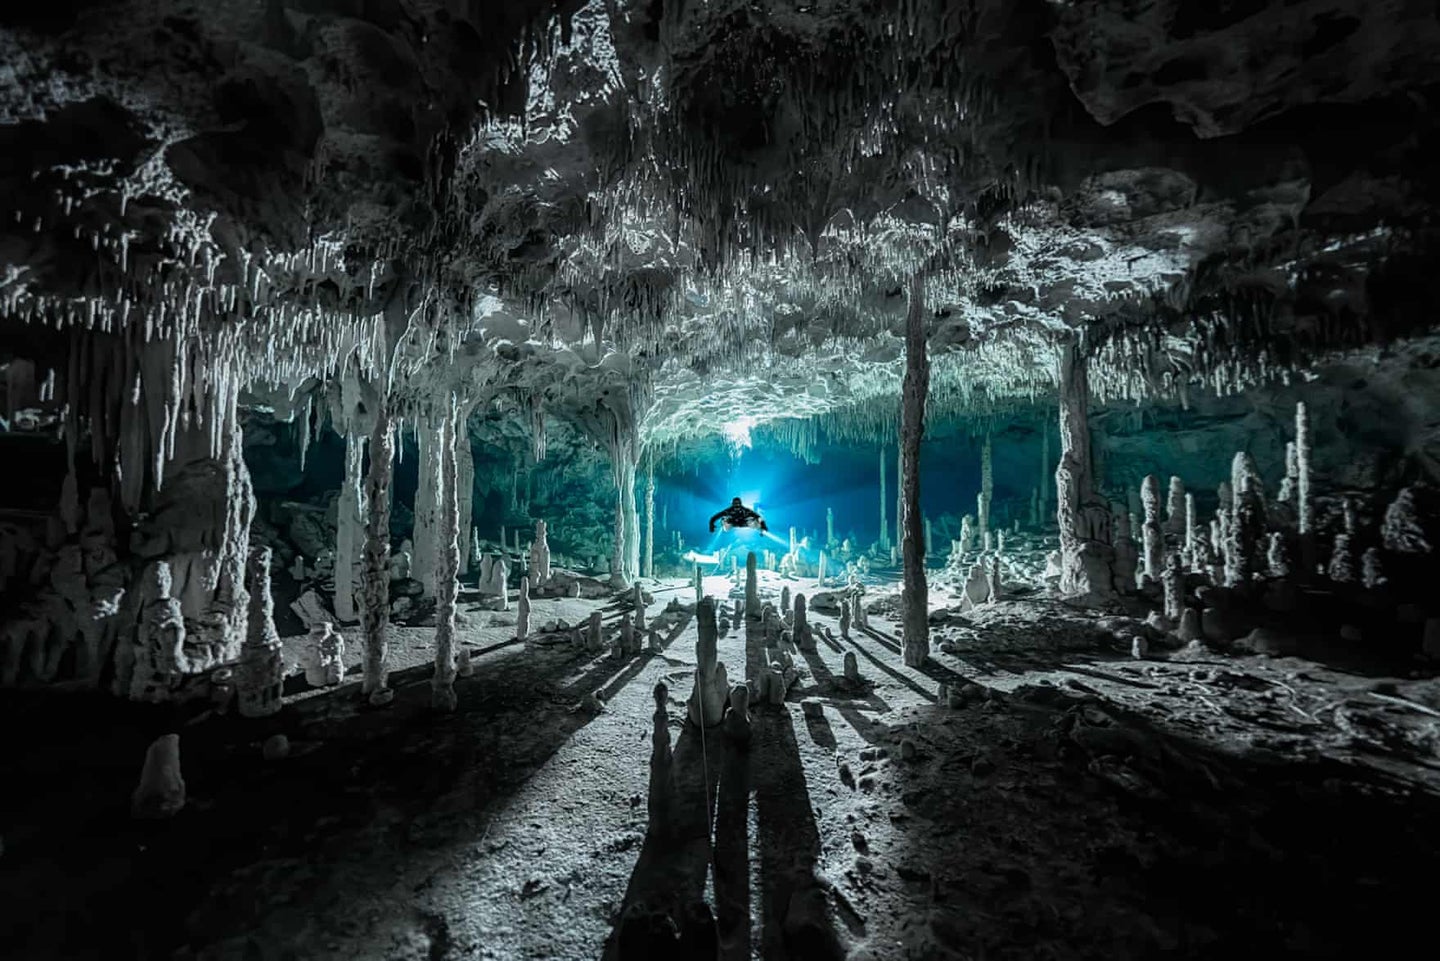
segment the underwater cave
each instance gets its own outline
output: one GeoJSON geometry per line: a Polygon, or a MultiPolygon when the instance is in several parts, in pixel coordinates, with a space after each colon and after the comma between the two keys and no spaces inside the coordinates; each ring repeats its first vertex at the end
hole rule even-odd
{"type": "Polygon", "coordinates": [[[1440,334],[1440,11],[1400,0],[68,0],[0,8],[0,957],[17,959],[739,961],[1401,957],[1428,942],[1440,821],[1440,334]]]}

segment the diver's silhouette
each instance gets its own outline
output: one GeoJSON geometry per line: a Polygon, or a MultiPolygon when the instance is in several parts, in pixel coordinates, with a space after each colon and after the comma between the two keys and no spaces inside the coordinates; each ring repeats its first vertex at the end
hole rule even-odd
{"type": "Polygon", "coordinates": [[[714,533],[717,520],[723,520],[726,529],[741,527],[758,528],[762,531],[768,532],[768,527],[759,513],[743,505],[740,497],[734,497],[730,506],[712,516],[709,521],[709,531],[714,533]]]}

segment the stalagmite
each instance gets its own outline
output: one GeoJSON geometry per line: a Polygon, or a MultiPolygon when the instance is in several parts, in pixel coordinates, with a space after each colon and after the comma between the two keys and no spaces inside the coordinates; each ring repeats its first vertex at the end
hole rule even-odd
{"type": "Polygon", "coordinates": [[[797,594],[794,599],[792,636],[795,644],[801,651],[812,652],[816,650],[816,646],[810,626],[808,622],[806,598],[804,594],[797,594]]]}
{"type": "Polygon", "coordinates": [[[729,710],[724,713],[725,735],[740,744],[748,742],[751,736],[751,719],[749,713],[749,704],[750,694],[748,686],[739,683],[732,688],[729,699],[729,710]]]}
{"type": "Polygon", "coordinates": [[[440,469],[436,482],[439,496],[437,540],[439,555],[434,571],[436,606],[436,623],[431,705],[434,710],[453,711],[457,705],[454,684],[457,667],[455,650],[456,610],[460,558],[458,480],[456,456],[458,407],[452,394],[448,402],[449,409],[442,414],[436,438],[440,452],[440,469]]]}
{"type": "Polygon", "coordinates": [[[1060,591],[1065,594],[1103,597],[1114,591],[1113,550],[1109,542],[1109,511],[1094,493],[1087,408],[1089,389],[1086,359],[1073,340],[1063,346],[1059,371],[1061,456],[1056,470],[1057,520],[1060,536],[1060,591]]]}
{"type": "Polygon", "coordinates": [[[841,637],[848,640],[850,636],[851,622],[852,617],[851,612],[851,605],[847,602],[842,602],[839,623],[841,637]]]}
{"type": "Polygon", "coordinates": [[[1298,448],[1294,440],[1285,442],[1285,474],[1276,500],[1282,503],[1288,503],[1296,500],[1297,495],[1299,467],[1298,448]]]}
{"type": "Polygon", "coordinates": [[[589,616],[586,640],[587,649],[593,652],[598,652],[604,650],[602,612],[596,611],[589,616]]]}
{"type": "Polygon", "coordinates": [[[1198,566],[1196,554],[1198,548],[1197,541],[1199,536],[1197,515],[1194,494],[1187,492],[1185,496],[1185,526],[1182,558],[1188,568],[1193,569],[1198,566]]]}
{"type": "Polygon", "coordinates": [[[790,613],[791,608],[791,593],[789,585],[783,585],[780,597],[780,611],[782,615],[790,613]]]}
{"type": "Polygon", "coordinates": [[[643,591],[638,583],[633,587],[632,598],[632,610],[635,620],[637,631],[643,633],[646,628],[646,620],[645,616],[646,608],[643,591]]]}
{"type": "Polygon", "coordinates": [[[302,661],[307,683],[314,687],[331,686],[341,683],[345,670],[343,636],[334,630],[331,622],[319,622],[312,627],[306,640],[305,656],[302,661]]]}
{"type": "Polygon", "coordinates": [[[551,562],[546,521],[537,519],[535,527],[535,537],[529,549],[529,576],[532,587],[538,589],[547,584],[551,576],[551,562]]]}
{"type": "Polygon", "coordinates": [[[1267,554],[1267,568],[1269,576],[1273,578],[1281,578],[1289,576],[1292,571],[1292,564],[1287,543],[1283,533],[1277,531],[1270,533],[1268,540],[1267,554]]]}
{"type": "Polygon", "coordinates": [[[826,512],[826,542],[827,547],[835,544],[834,527],[834,513],[833,508],[827,507],[826,512]]]}
{"type": "Polygon", "coordinates": [[[1353,541],[1354,535],[1343,531],[1335,536],[1327,572],[1331,580],[1337,583],[1348,584],[1358,581],[1359,574],[1353,541]]]}
{"type": "Polygon", "coordinates": [[[1232,507],[1225,530],[1225,581],[1227,586],[1235,586],[1251,579],[1264,569],[1263,544],[1266,523],[1261,481],[1249,453],[1241,451],[1235,455],[1232,465],[1232,507]]]}
{"type": "Polygon", "coordinates": [[[1182,564],[1178,552],[1172,552],[1167,556],[1165,568],[1161,576],[1163,592],[1164,615],[1171,624],[1177,624],[1181,615],[1184,599],[1182,564]]]}
{"type": "Polygon", "coordinates": [[[333,575],[334,583],[334,610],[338,619],[345,624],[355,623],[358,619],[356,604],[356,573],[361,567],[361,549],[364,525],[363,468],[364,455],[363,438],[351,433],[346,436],[345,474],[337,504],[336,556],[333,575]]]}
{"type": "Polygon", "coordinates": [[[977,516],[979,537],[983,541],[987,533],[991,530],[990,513],[993,500],[993,465],[991,437],[987,432],[981,453],[981,485],[977,500],[977,516]]]}
{"type": "MultiPolygon", "coordinates": [[[[906,370],[902,386],[901,430],[902,472],[901,479],[903,515],[899,522],[904,558],[902,595],[903,625],[903,659],[908,666],[919,667],[929,655],[928,587],[925,565],[925,528],[920,502],[920,452],[924,431],[925,401],[929,388],[930,371],[924,322],[924,278],[918,273],[911,278],[906,327],[906,370]]],[[[984,476],[989,477],[989,440],[987,435],[984,476]]]]}
{"type": "Polygon", "coordinates": [[[687,715],[691,723],[701,727],[711,727],[721,722],[730,691],[725,665],[717,660],[717,633],[715,602],[707,597],[697,605],[696,619],[698,635],[695,686],[687,705],[687,715]]]}
{"type": "Polygon", "coordinates": [[[1183,534],[1186,528],[1185,499],[1185,493],[1183,481],[1180,477],[1172,475],[1169,480],[1166,508],[1166,515],[1163,526],[1164,533],[1177,535],[1183,534]]]}
{"type": "Polygon", "coordinates": [[[131,798],[132,817],[145,819],[170,817],[179,812],[186,803],[185,783],[181,775],[178,734],[170,733],[157,738],[147,748],[140,778],[131,798]]]}
{"type": "Polygon", "coordinates": [[[694,567],[693,580],[693,587],[695,595],[695,601],[697,605],[704,599],[704,594],[703,577],[700,564],[696,563],[694,567]]]}
{"type": "Polygon", "coordinates": [[[854,685],[858,684],[863,680],[859,672],[858,663],[858,659],[853,651],[846,651],[843,660],[843,675],[847,681],[854,685]]]}
{"type": "Polygon", "coordinates": [[[1133,592],[1137,585],[1136,577],[1139,557],[1139,550],[1133,539],[1128,515],[1124,510],[1111,510],[1115,518],[1114,549],[1114,578],[1115,588],[1123,593],[1133,592]]]}
{"type": "Polygon", "coordinates": [[[369,445],[370,461],[366,489],[367,522],[363,574],[363,612],[365,643],[363,692],[375,706],[388,703],[395,696],[388,687],[387,642],[389,607],[389,572],[388,568],[390,513],[390,491],[393,470],[394,442],[388,403],[382,398],[369,445]]]}
{"type": "Polygon", "coordinates": [[[754,552],[748,552],[746,559],[745,590],[745,614],[747,618],[753,620],[760,617],[760,603],[758,589],[757,559],[754,552]]]}
{"type": "Polygon", "coordinates": [[[246,574],[249,603],[247,632],[235,677],[238,710],[242,717],[264,717],[278,712],[282,705],[282,686],[284,674],[281,642],[274,623],[270,581],[271,549],[267,546],[251,548],[246,574]]]}
{"type": "Polygon", "coordinates": [[[821,550],[819,554],[817,573],[817,580],[823,587],[827,578],[827,557],[825,551],[821,550]]]}
{"type": "Polygon", "coordinates": [[[1384,560],[1378,547],[1371,546],[1364,551],[1361,562],[1362,582],[1365,587],[1370,590],[1377,590],[1383,587],[1389,582],[1385,572],[1384,560]]]}
{"type": "Polygon", "coordinates": [[[528,576],[522,579],[517,608],[517,617],[516,638],[523,640],[528,636],[531,611],[531,604],[528,585],[528,576]]]}
{"type": "Polygon", "coordinates": [[[632,615],[627,611],[622,616],[617,647],[620,656],[629,656],[638,652],[639,646],[636,637],[632,615]]]}
{"type": "Polygon", "coordinates": [[[1141,489],[1141,498],[1144,511],[1144,519],[1142,527],[1142,555],[1144,580],[1148,583],[1157,583],[1164,566],[1164,541],[1162,529],[1160,525],[1160,496],[1158,478],[1153,474],[1145,476],[1141,489]]]}
{"type": "Polygon", "coordinates": [[[1303,402],[1298,402],[1295,410],[1296,484],[1296,506],[1299,533],[1303,535],[1312,534],[1311,473],[1311,441],[1307,405],[1303,402]]]}
{"type": "Polygon", "coordinates": [[[958,543],[959,551],[962,555],[972,551],[974,544],[974,534],[973,519],[971,515],[967,514],[962,517],[960,537],[958,543]]]}

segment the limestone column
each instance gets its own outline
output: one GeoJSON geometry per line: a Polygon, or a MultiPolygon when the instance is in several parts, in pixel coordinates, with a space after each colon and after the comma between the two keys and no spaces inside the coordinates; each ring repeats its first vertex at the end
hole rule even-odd
{"type": "Polygon", "coordinates": [[[928,587],[925,566],[925,528],[920,506],[920,449],[924,431],[924,413],[929,384],[929,366],[924,325],[923,277],[918,273],[911,278],[909,307],[906,324],[906,368],[902,390],[901,431],[902,471],[901,482],[903,514],[899,521],[902,542],[903,564],[902,608],[903,612],[903,659],[908,666],[919,667],[929,655],[928,626],[928,587]]]}
{"type": "Polygon", "coordinates": [[[1114,592],[1113,551],[1109,543],[1108,510],[1097,504],[1094,491],[1088,419],[1088,362],[1072,339],[1063,346],[1060,361],[1059,392],[1059,428],[1061,451],[1055,474],[1061,567],[1060,589],[1063,594],[1109,595],[1114,592]]]}
{"type": "Polygon", "coordinates": [[[344,624],[354,624],[358,619],[355,597],[356,589],[356,573],[360,566],[364,523],[364,438],[349,432],[346,438],[345,476],[337,506],[336,555],[334,569],[334,607],[337,618],[344,624]]]}
{"type": "Polygon", "coordinates": [[[654,539],[655,514],[653,454],[647,458],[647,465],[645,495],[645,532],[644,539],[643,574],[647,577],[653,577],[654,539]]]}
{"type": "Polygon", "coordinates": [[[411,563],[411,577],[421,584],[426,595],[434,598],[436,589],[436,568],[441,547],[440,527],[441,523],[440,482],[442,454],[440,438],[442,430],[436,420],[444,420],[429,413],[416,418],[415,433],[419,450],[419,473],[413,513],[413,551],[411,563]]]}
{"type": "Polygon", "coordinates": [[[366,486],[367,520],[363,577],[363,626],[365,641],[364,676],[362,690],[374,704],[389,703],[394,693],[388,688],[387,643],[389,604],[389,571],[388,566],[391,486],[393,475],[394,442],[388,398],[381,396],[378,406],[378,414],[369,445],[370,460],[366,486]]]}
{"type": "Polygon", "coordinates": [[[468,414],[471,406],[461,404],[454,428],[454,454],[456,462],[456,492],[459,515],[457,534],[461,544],[460,574],[470,573],[470,551],[465,549],[471,537],[473,514],[474,459],[468,428],[468,414]]]}
{"type": "Polygon", "coordinates": [[[888,530],[886,499],[886,475],[885,456],[883,446],[880,451],[879,464],[880,518],[880,529],[879,544],[882,550],[887,550],[890,544],[888,530]]]}
{"type": "Polygon", "coordinates": [[[894,552],[897,556],[903,535],[900,529],[903,513],[903,494],[901,478],[904,470],[903,461],[903,445],[899,436],[897,436],[896,461],[896,477],[894,505],[895,538],[893,544],[894,552]]]}
{"type": "Polygon", "coordinates": [[[442,413],[437,438],[440,449],[439,498],[438,561],[435,572],[436,620],[434,663],[435,667],[432,679],[432,708],[442,711],[454,711],[457,702],[454,687],[457,665],[455,645],[456,607],[460,561],[459,532],[460,515],[458,474],[456,449],[458,410],[453,394],[448,400],[448,410],[442,413]]]}
{"type": "Polygon", "coordinates": [[[990,530],[990,513],[993,497],[993,466],[991,437],[987,431],[981,454],[981,487],[977,504],[977,516],[979,537],[982,545],[985,543],[986,535],[990,530]]]}

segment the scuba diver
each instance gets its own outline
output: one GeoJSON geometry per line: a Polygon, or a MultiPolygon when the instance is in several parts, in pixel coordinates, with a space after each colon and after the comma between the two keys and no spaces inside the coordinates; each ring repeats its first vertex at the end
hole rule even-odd
{"type": "Polygon", "coordinates": [[[758,527],[761,531],[768,532],[768,528],[763,518],[755,511],[744,506],[740,497],[735,497],[727,508],[717,513],[710,518],[709,529],[712,534],[715,530],[716,521],[723,519],[726,529],[745,527],[758,527]]]}

